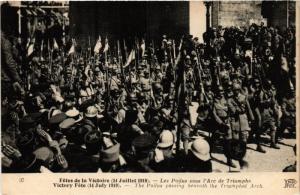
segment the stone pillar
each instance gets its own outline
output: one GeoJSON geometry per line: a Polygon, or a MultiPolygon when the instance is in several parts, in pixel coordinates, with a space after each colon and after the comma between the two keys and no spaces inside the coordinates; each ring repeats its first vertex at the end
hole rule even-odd
{"type": "Polygon", "coordinates": [[[219,23],[219,4],[222,2],[218,1],[214,1],[212,4],[211,13],[211,26],[214,27],[218,27],[219,23]]]}
{"type": "Polygon", "coordinates": [[[206,31],[208,31],[210,27],[210,8],[212,4],[212,2],[210,1],[204,1],[204,3],[206,7],[206,31]]]}

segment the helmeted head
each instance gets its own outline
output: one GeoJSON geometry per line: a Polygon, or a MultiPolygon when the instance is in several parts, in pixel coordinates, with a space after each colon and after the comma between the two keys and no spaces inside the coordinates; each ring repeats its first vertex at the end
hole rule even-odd
{"type": "Polygon", "coordinates": [[[205,139],[201,138],[197,138],[199,139],[194,140],[191,146],[191,152],[199,159],[203,161],[207,161],[210,160],[210,147],[208,143],[205,139]]]}

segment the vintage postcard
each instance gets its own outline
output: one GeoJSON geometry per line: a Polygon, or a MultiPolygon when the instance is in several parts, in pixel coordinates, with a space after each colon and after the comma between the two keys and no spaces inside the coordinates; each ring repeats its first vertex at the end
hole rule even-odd
{"type": "Polygon", "coordinates": [[[2,195],[27,194],[173,194],[249,194],[300,195],[299,178],[299,28],[300,3],[296,1],[1,1],[1,167],[2,195]]]}

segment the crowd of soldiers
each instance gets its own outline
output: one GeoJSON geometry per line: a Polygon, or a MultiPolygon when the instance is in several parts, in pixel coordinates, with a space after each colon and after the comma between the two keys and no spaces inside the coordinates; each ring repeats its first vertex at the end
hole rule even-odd
{"type": "Polygon", "coordinates": [[[254,24],[249,27],[210,28],[203,36],[204,43],[200,43],[197,37],[186,35],[176,41],[164,34],[158,42],[144,40],[132,42],[132,50],[127,52],[126,43],[120,45],[119,41],[115,41],[117,50],[113,52],[113,47],[106,38],[104,45],[99,38],[94,49],[90,47],[83,48],[72,39],[69,49],[60,41],[57,48],[54,42],[46,55],[39,50],[40,46],[34,46],[35,50],[21,60],[15,58],[14,52],[20,52],[28,49],[10,41],[7,34],[1,32],[2,130],[2,172],[212,172],[211,152],[220,143],[229,167],[238,167],[232,160],[237,160],[241,169],[248,165],[244,159],[248,143],[257,143],[257,152],[266,153],[261,143],[267,141],[261,137],[266,137],[270,147],[279,151],[278,140],[295,135],[295,29],[290,27],[283,31],[278,28],[254,24]],[[193,106],[197,106],[195,114],[190,110],[193,106]],[[208,136],[204,136],[203,132],[208,132],[208,136]]]}

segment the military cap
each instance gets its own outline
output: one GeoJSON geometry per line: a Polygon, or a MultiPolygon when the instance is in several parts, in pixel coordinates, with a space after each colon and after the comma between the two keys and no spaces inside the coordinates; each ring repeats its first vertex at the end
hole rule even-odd
{"type": "Polygon", "coordinates": [[[73,126],[76,122],[75,123],[75,119],[71,118],[68,118],[66,119],[59,124],[60,129],[65,130],[63,129],[68,129],[73,126]]]}
{"type": "Polygon", "coordinates": [[[211,86],[211,82],[210,81],[206,81],[205,84],[205,86],[211,86]]]}
{"type": "Polygon", "coordinates": [[[144,61],[141,61],[139,65],[143,67],[147,66],[146,65],[144,61]]]}
{"type": "Polygon", "coordinates": [[[246,38],[245,37],[244,42],[249,43],[253,42],[252,41],[252,39],[250,38],[246,38]]]}
{"type": "Polygon", "coordinates": [[[161,67],[158,65],[156,65],[155,68],[157,70],[161,70],[161,67]]]}
{"type": "Polygon", "coordinates": [[[36,112],[34,113],[30,113],[28,114],[32,119],[36,121],[40,119],[42,117],[43,113],[41,112],[36,112]]]}
{"type": "Polygon", "coordinates": [[[137,150],[144,151],[148,151],[152,149],[156,146],[156,141],[154,137],[148,134],[145,134],[141,135],[137,137],[133,140],[132,144],[135,148],[137,150]]]}
{"type": "Polygon", "coordinates": [[[249,80],[253,79],[252,78],[252,76],[251,75],[247,75],[246,79],[249,80]]]}
{"type": "Polygon", "coordinates": [[[55,107],[51,107],[49,110],[48,115],[48,119],[49,119],[53,116],[57,115],[57,114],[61,113],[61,111],[55,107]]]}
{"type": "Polygon", "coordinates": [[[131,81],[132,84],[136,84],[137,82],[138,81],[134,78],[132,78],[131,81]]]}
{"type": "Polygon", "coordinates": [[[94,106],[89,106],[86,110],[85,116],[89,118],[91,118],[96,117],[98,113],[98,109],[94,106]]]}
{"type": "Polygon", "coordinates": [[[255,78],[254,81],[254,83],[260,84],[260,80],[257,78],[255,78]]]}
{"type": "Polygon", "coordinates": [[[192,56],[197,56],[197,53],[193,50],[191,53],[192,56]]]}
{"type": "Polygon", "coordinates": [[[70,68],[69,66],[66,70],[66,74],[67,73],[71,74],[72,72],[71,66],[70,68]]]}
{"type": "Polygon", "coordinates": [[[204,44],[202,43],[200,43],[198,47],[201,49],[204,48],[204,44]]]}
{"type": "Polygon", "coordinates": [[[107,149],[103,150],[101,150],[101,161],[105,163],[111,163],[115,162],[119,160],[120,152],[120,144],[118,143],[114,145],[107,149]]]}
{"type": "Polygon", "coordinates": [[[144,92],[141,92],[137,93],[137,98],[140,100],[144,100],[146,98],[146,94],[144,92]]]}
{"type": "Polygon", "coordinates": [[[81,116],[79,111],[74,107],[72,109],[68,110],[65,114],[67,117],[75,119],[75,122],[78,122],[82,120],[82,116],[81,116]]]}
{"type": "Polygon", "coordinates": [[[29,153],[27,154],[22,156],[22,160],[18,161],[19,162],[13,165],[13,168],[19,172],[28,173],[38,172],[40,168],[41,163],[38,162],[36,157],[33,153],[29,153]]]}
{"type": "Polygon", "coordinates": [[[166,148],[172,146],[174,144],[175,138],[174,134],[169,130],[163,130],[161,134],[160,135],[159,140],[158,147],[162,148],[166,148]]]}
{"type": "Polygon", "coordinates": [[[79,111],[75,108],[73,108],[71,109],[67,111],[66,110],[66,114],[68,117],[72,117],[71,118],[79,115],[79,111]]]}
{"type": "Polygon", "coordinates": [[[90,106],[94,105],[95,103],[93,99],[89,99],[84,101],[83,101],[79,108],[79,111],[83,112],[87,110],[86,109],[90,106]]]}
{"type": "Polygon", "coordinates": [[[20,126],[25,125],[30,125],[35,124],[36,121],[34,119],[31,115],[27,115],[25,116],[19,120],[20,124],[20,126]]]}
{"type": "Polygon", "coordinates": [[[221,86],[219,86],[218,89],[219,92],[224,91],[224,88],[221,86]]]}
{"type": "Polygon", "coordinates": [[[138,118],[138,111],[136,110],[127,110],[125,116],[125,123],[128,124],[133,124],[138,118]]]}
{"type": "Polygon", "coordinates": [[[238,83],[234,83],[233,86],[233,90],[240,90],[241,88],[241,87],[238,83]]]}
{"type": "Polygon", "coordinates": [[[167,97],[166,95],[165,101],[168,102],[175,100],[175,99],[174,95],[168,95],[167,97]]]}
{"type": "Polygon", "coordinates": [[[33,150],[33,149],[35,142],[35,138],[33,132],[34,131],[29,130],[28,131],[22,132],[19,137],[18,137],[16,141],[16,146],[20,149],[21,153],[23,151],[28,152],[32,152],[33,150]]]}
{"type": "Polygon", "coordinates": [[[201,160],[206,161],[210,159],[210,147],[208,143],[205,139],[201,138],[199,138],[195,140],[194,141],[191,146],[191,151],[195,156],[201,160]]]}
{"type": "Polygon", "coordinates": [[[61,113],[57,114],[51,117],[48,122],[50,123],[48,124],[54,124],[52,125],[57,124],[58,124],[65,120],[67,117],[68,116],[64,113],[61,113]]]}
{"type": "Polygon", "coordinates": [[[131,101],[137,100],[137,96],[133,93],[130,93],[128,97],[131,101]]]}
{"type": "Polygon", "coordinates": [[[44,165],[48,165],[53,161],[54,157],[54,154],[52,150],[48,147],[44,147],[46,146],[42,147],[41,147],[37,149],[32,153],[35,154],[36,158],[43,161],[46,164],[44,165]]]}
{"type": "Polygon", "coordinates": [[[153,89],[156,90],[162,90],[162,87],[160,83],[158,82],[157,82],[153,84],[153,89]]]}
{"type": "Polygon", "coordinates": [[[94,71],[96,72],[100,72],[100,68],[97,66],[94,71]]]}
{"type": "Polygon", "coordinates": [[[170,88],[174,88],[175,86],[175,85],[172,81],[170,84],[170,88]]]}
{"type": "Polygon", "coordinates": [[[143,70],[145,68],[142,66],[138,66],[137,69],[139,70],[143,70]]]}
{"type": "Polygon", "coordinates": [[[272,84],[271,80],[267,79],[265,83],[267,87],[268,86],[271,86],[272,84]]]}
{"type": "Polygon", "coordinates": [[[101,136],[99,131],[93,130],[85,134],[84,139],[87,150],[88,153],[91,154],[97,154],[99,152],[100,148],[99,146],[101,142],[101,136]]]}

